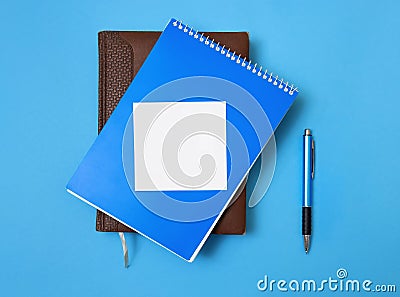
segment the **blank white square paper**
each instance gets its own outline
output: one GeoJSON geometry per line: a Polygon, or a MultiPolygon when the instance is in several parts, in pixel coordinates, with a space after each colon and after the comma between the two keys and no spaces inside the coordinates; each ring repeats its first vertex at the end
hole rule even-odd
{"type": "Polygon", "coordinates": [[[133,104],[135,191],[208,190],[227,190],[226,126],[226,102],[216,101],[206,102],[142,102],[133,104]]]}

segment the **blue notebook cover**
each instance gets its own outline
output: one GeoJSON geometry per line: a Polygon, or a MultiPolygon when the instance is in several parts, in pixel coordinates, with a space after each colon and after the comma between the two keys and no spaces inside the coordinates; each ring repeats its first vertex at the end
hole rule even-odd
{"type": "Polygon", "coordinates": [[[113,113],[67,185],[67,191],[191,263],[196,256],[246,175],[293,102],[298,90],[280,78],[239,56],[216,41],[212,40],[172,18],[113,113]],[[195,164],[191,171],[186,162],[195,164]]]}

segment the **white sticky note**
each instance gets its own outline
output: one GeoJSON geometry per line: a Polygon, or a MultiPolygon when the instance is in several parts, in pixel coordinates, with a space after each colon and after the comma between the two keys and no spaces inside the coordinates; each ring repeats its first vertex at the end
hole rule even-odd
{"type": "Polygon", "coordinates": [[[209,101],[207,102],[145,102],[133,104],[134,146],[134,159],[135,191],[212,190],[227,190],[226,124],[226,103],[219,101],[209,101]]]}

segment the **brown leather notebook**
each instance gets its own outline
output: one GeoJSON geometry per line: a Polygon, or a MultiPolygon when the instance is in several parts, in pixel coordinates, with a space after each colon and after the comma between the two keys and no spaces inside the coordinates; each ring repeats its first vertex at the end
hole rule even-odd
{"type": "MultiPolygon", "coordinates": [[[[106,122],[138,71],[160,35],[162,32],[108,31],[103,31],[98,33],[99,59],[99,83],[98,106],[98,131],[100,132],[106,122]]],[[[246,227],[246,195],[245,186],[235,202],[226,210],[213,230],[213,234],[244,234],[246,227]]],[[[211,32],[203,34],[218,41],[223,45],[234,50],[243,57],[249,57],[249,37],[247,32],[211,32]]],[[[96,230],[103,232],[134,232],[134,231],[100,211],[97,211],[96,222],[96,230]]]]}

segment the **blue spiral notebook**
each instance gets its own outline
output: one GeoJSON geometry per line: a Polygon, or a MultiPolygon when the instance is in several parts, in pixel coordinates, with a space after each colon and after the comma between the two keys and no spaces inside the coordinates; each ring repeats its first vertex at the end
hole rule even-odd
{"type": "Polygon", "coordinates": [[[209,38],[172,18],[111,116],[82,161],[67,185],[67,191],[191,263],[205,242],[223,212],[233,200],[237,190],[296,97],[297,89],[283,79],[247,60],[218,42],[209,38]]]}

